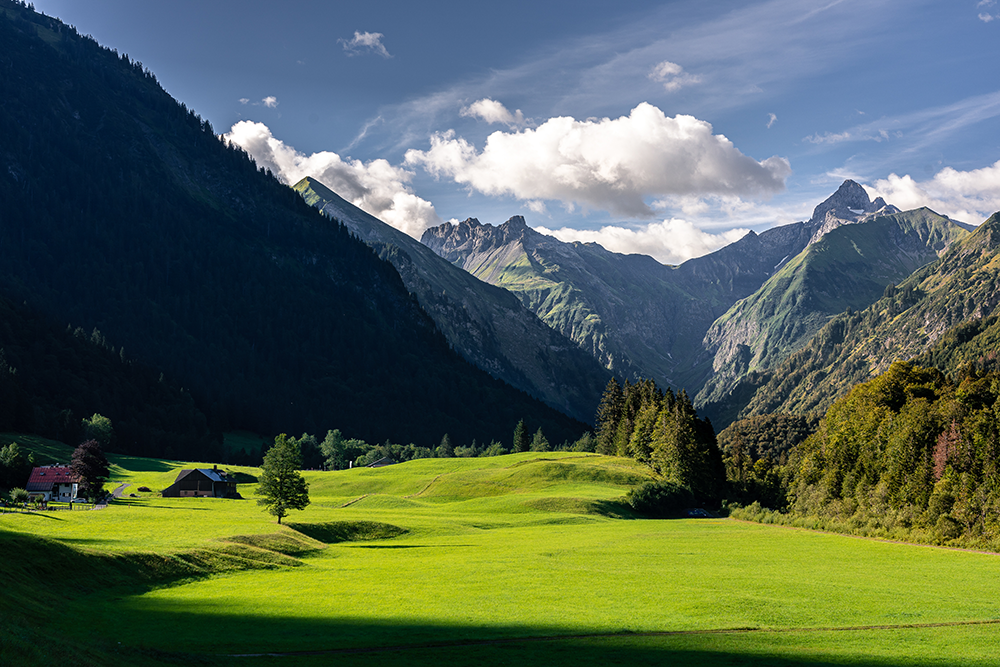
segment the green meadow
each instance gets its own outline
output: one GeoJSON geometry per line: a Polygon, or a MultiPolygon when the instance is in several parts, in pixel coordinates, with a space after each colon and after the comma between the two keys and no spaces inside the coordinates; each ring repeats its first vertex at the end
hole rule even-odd
{"type": "MultiPolygon", "coordinates": [[[[712,665],[1000,665],[1000,555],[883,542],[727,519],[642,520],[619,501],[627,490],[650,475],[632,460],[577,453],[528,453],[489,458],[417,460],[387,468],[305,473],[313,503],[280,526],[255,505],[253,481],[239,485],[245,500],[165,499],[157,495],[187,463],[113,456],[113,486],[126,481],[137,498],[125,498],[104,510],[0,515],[0,619],[9,626],[0,636],[0,664],[39,664],[73,652],[77,664],[367,665],[480,664],[556,665],[675,664],[712,665]]],[[[57,443],[17,440],[41,456],[69,458],[57,443]]],[[[254,480],[257,470],[225,466],[254,480]]]]}

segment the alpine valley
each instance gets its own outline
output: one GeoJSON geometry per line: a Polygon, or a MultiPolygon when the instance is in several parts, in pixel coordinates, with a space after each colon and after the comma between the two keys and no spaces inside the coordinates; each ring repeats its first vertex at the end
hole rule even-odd
{"type": "MultiPolygon", "coordinates": [[[[625,20],[657,4],[648,32],[711,50],[714,63],[655,59],[614,85],[683,106],[714,86],[724,36],[739,49],[790,25],[829,21],[853,2],[773,3],[637,3],[627,11],[574,5],[569,27],[615,18],[614,63],[597,64],[597,41],[574,34],[575,52],[550,34],[556,22],[528,26],[519,6],[447,3],[447,18],[416,3],[305,3],[202,3],[191,13],[180,3],[78,3],[119,27],[137,16],[173,39],[166,51],[196,65],[160,71],[173,87],[211,70],[237,124],[226,134],[167,92],[150,69],[22,0],[0,2],[0,665],[137,665],[153,667],[303,665],[611,666],[998,665],[1000,521],[1000,212],[973,227],[926,208],[903,210],[893,204],[946,201],[847,180],[801,205],[803,174],[790,175],[793,156],[756,160],[707,122],[644,102],[620,118],[536,116],[594,94],[598,83],[654,49],[625,20]],[[494,224],[446,219],[445,206],[524,203],[523,213],[560,201],[580,225],[602,224],[601,215],[648,215],[683,200],[735,210],[784,189],[801,217],[795,224],[763,224],[728,246],[676,265],[543,234],[504,208],[494,224]],[[535,28],[553,48],[536,62],[513,31],[500,35],[531,67],[489,70],[490,95],[518,85],[527,70],[554,69],[562,90],[525,89],[541,105],[511,111],[470,82],[420,98],[445,80],[421,80],[423,63],[483,65],[491,22],[535,28]],[[345,119],[380,109],[347,145],[372,159],[293,150],[247,114],[259,112],[298,132],[344,138],[360,127],[345,119]],[[244,44],[262,51],[282,89],[232,94],[233,72],[256,72],[244,44]],[[273,40],[282,21],[324,58],[323,71],[273,40]],[[305,94],[342,106],[322,120],[303,113],[305,94]],[[207,36],[229,44],[224,59],[198,58],[207,36]],[[153,6],[181,17],[173,30],[149,20],[153,6]],[[395,97],[353,98],[349,79],[395,97]],[[663,17],[714,16],[675,31],[663,17]],[[364,15],[387,33],[353,32],[364,15]],[[242,29],[264,26],[266,45],[242,29]],[[472,127],[485,148],[459,134],[472,127]],[[426,19],[450,39],[432,39],[426,19]],[[454,184],[466,193],[437,198],[454,184]]],[[[911,136],[867,130],[813,136],[805,148],[821,157],[864,135],[901,147],[911,136]]],[[[791,124],[782,108],[759,119],[758,151],[791,124]]],[[[852,91],[874,92],[869,79],[851,78],[852,91]]],[[[1000,161],[974,178],[1000,178],[1000,161]]],[[[999,19],[980,1],[981,23],[999,19]]],[[[934,108],[936,120],[965,105],[934,108]]],[[[753,99],[775,99],[754,84],[753,99]]]]}

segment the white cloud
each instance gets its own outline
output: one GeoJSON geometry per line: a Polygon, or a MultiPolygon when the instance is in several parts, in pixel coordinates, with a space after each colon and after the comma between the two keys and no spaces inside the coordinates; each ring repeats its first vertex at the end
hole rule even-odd
{"type": "Polygon", "coordinates": [[[887,201],[904,210],[925,206],[941,214],[967,223],[978,224],[1000,209],[1000,160],[991,166],[969,171],[959,171],[949,167],[939,171],[931,180],[918,182],[909,175],[899,176],[894,173],[866,188],[872,196],[881,196],[887,201]]]}
{"type": "Polygon", "coordinates": [[[267,96],[260,101],[265,107],[270,108],[275,108],[279,104],[277,98],[273,96],[267,96]]]}
{"type": "Polygon", "coordinates": [[[520,108],[512,113],[501,103],[485,97],[460,110],[460,115],[466,117],[477,117],[491,124],[498,123],[504,124],[510,127],[519,127],[527,124],[520,108]]]}
{"type": "Polygon", "coordinates": [[[774,124],[776,122],[777,118],[776,114],[772,113],[768,113],[768,119],[767,128],[770,129],[774,124]]]}
{"type": "Polygon", "coordinates": [[[353,38],[349,40],[342,39],[338,39],[348,56],[353,56],[363,52],[373,52],[385,58],[391,58],[391,56],[381,41],[384,36],[382,33],[372,33],[355,31],[353,38]]]}
{"type": "MultiPolygon", "coordinates": [[[[986,23],[989,23],[997,19],[1000,19],[1000,14],[995,15],[987,12],[978,13],[978,19],[986,23]]],[[[981,0],[976,6],[977,8],[990,7],[996,5],[996,0],[981,0]]]]}
{"type": "Polygon", "coordinates": [[[678,264],[690,258],[705,255],[740,239],[750,230],[744,229],[734,229],[718,234],[705,232],[686,220],[670,219],[633,229],[616,226],[606,226],[597,231],[566,228],[552,230],[542,227],[534,228],[539,232],[552,236],[564,242],[595,242],[613,252],[628,254],[647,254],[665,264],[678,264]]]}
{"type": "Polygon", "coordinates": [[[241,103],[239,104],[245,105],[249,103],[249,98],[240,98],[238,101],[241,103]]]}
{"type": "Polygon", "coordinates": [[[487,195],[511,195],[522,200],[558,200],[567,206],[582,205],[630,216],[649,217],[653,212],[644,200],[648,196],[768,195],[783,190],[786,177],[792,172],[787,160],[775,156],[759,162],[739,152],[725,136],[712,134],[711,124],[683,114],[670,119],[659,109],[644,102],[622,118],[579,121],[570,117],[554,117],[537,127],[513,133],[497,131],[490,135],[482,152],[452,131],[433,135],[427,152],[413,149],[406,152],[406,164],[422,166],[436,177],[447,177],[487,195]]]}
{"type": "Polygon", "coordinates": [[[656,65],[650,72],[648,76],[651,80],[663,83],[664,89],[668,92],[674,92],[684,86],[699,83],[701,82],[701,77],[684,72],[683,67],[675,63],[668,61],[663,61],[656,65]]]}
{"type": "Polygon", "coordinates": [[[235,123],[224,138],[248,151],[260,166],[268,168],[290,186],[307,176],[313,177],[356,206],[418,240],[424,230],[441,222],[431,203],[415,195],[407,184],[413,176],[412,172],[392,165],[382,158],[363,163],[359,160],[343,160],[338,154],[327,151],[305,155],[275,138],[266,124],[247,121],[235,123]]]}

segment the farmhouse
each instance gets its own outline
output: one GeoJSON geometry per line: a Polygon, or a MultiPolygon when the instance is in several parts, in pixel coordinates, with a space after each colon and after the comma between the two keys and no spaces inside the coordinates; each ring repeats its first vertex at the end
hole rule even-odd
{"type": "Polygon", "coordinates": [[[206,497],[229,498],[242,498],[237,491],[237,484],[234,477],[225,471],[219,470],[216,465],[211,469],[184,469],[178,475],[174,483],[162,491],[162,497],[206,497]]]}
{"type": "Polygon", "coordinates": [[[78,487],[78,479],[71,471],[69,466],[55,464],[33,468],[26,487],[27,492],[34,496],[41,496],[43,500],[69,502],[77,497],[78,487]]]}

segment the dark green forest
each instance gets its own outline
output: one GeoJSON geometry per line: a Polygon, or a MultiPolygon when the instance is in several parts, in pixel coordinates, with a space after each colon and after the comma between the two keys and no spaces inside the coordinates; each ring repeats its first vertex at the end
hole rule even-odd
{"type": "MultiPolygon", "coordinates": [[[[622,386],[613,378],[607,385],[597,412],[596,451],[603,454],[631,457],[650,466],[669,485],[672,493],[683,489],[682,500],[690,504],[718,504],[725,492],[725,474],[722,458],[711,423],[698,417],[689,398],[683,390],[675,394],[671,389],[662,390],[650,379],[631,384],[628,380],[622,386]]],[[[668,504],[676,499],[665,499],[668,504]]]]}
{"type": "Polygon", "coordinates": [[[83,440],[82,420],[98,412],[114,423],[115,439],[114,450],[141,455],[164,455],[172,457],[213,456],[222,461],[221,435],[210,433],[207,418],[187,391],[167,380],[156,370],[131,359],[122,348],[113,349],[99,331],[56,327],[45,317],[0,297],[0,430],[35,434],[73,444],[83,440]]]}
{"type": "MultiPolygon", "coordinates": [[[[0,172],[0,295],[64,326],[102,332],[105,346],[159,371],[184,391],[208,423],[196,434],[184,419],[173,430],[196,440],[234,427],[261,433],[342,431],[370,442],[393,441],[435,446],[446,432],[462,442],[506,439],[520,418],[536,424],[557,441],[577,438],[585,426],[487,376],[458,357],[403,285],[395,269],[341,225],[330,222],[238,148],[223,144],[209,123],[164,92],[149,69],[62,24],[6,0],[0,3],[0,172]]],[[[37,428],[51,432],[51,414],[85,404],[110,417],[120,410],[84,388],[81,395],[44,406],[37,428]]],[[[142,435],[134,442],[137,452],[164,456],[171,436],[142,435]]],[[[135,419],[148,435],[165,427],[123,406],[115,430],[135,419]]]]}

